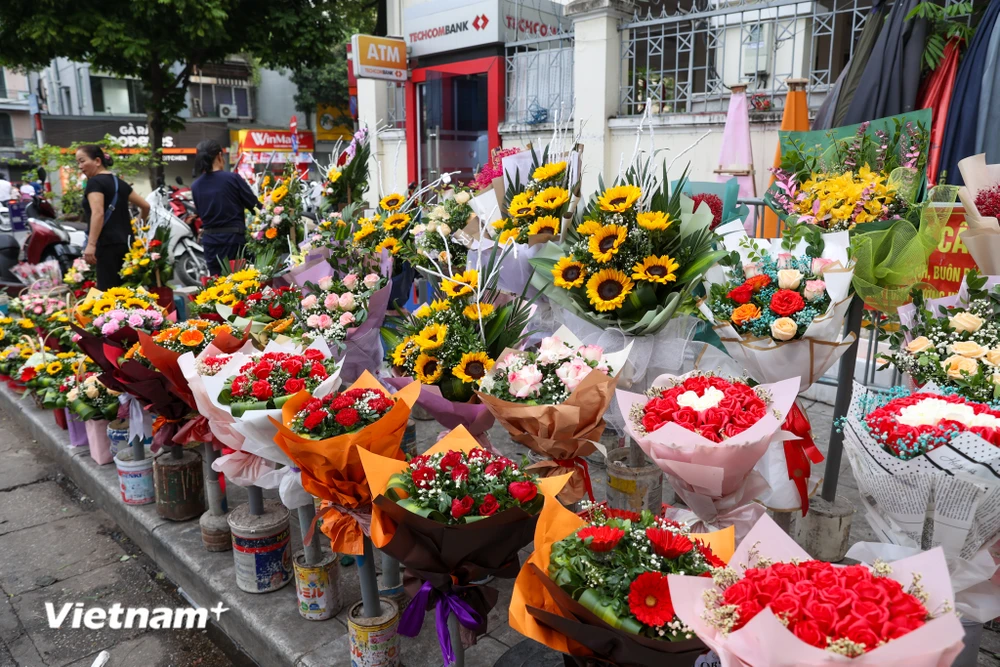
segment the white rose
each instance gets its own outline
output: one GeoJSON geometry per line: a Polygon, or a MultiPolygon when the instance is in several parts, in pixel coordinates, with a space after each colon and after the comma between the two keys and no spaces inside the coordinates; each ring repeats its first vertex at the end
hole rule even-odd
{"type": "Polygon", "coordinates": [[[438,232],[442,235],[446,236],[450,234],[451,230],[450,226],[445,223],[441,223],[438,227],[438,232]]]}
{"type": "Polygon", "coordinates": [[[88,397],[92,399],[96,399],[99,395],[99,391],[97,387],[93,385],[89,385],[85,388],[85,392],[88,397]]]}
{"type": "Polygon", "coordinates": [[[930,349],[934,347],[930,340],[925,336],[919,336],[905,346],[908,352],[915,355],[930,349]]]}
{"type": "Polygon", "coordinates": [[[67,400],[71,402],[76,401],[79,395],[77,388],[72,388],[67,394],[67,400]]]}
{"type": "Polygon", "coordinates": [[[990,350],[985,354],[984,359],[987,363],[993,366],[1000,366],[1000,348],[990,350]]]}
{"type": "Polygon", "coordinates": [[[777,275],[778,277],[779,288],[784,289],[794,290],[798,289],[802,279],[802,274],[800,271],[793,269],[784,269],[778,271],[777,275]]]}
{"type": "Polygon", "coordinates": [[[426,231],[429,233],[433,233],[437,230],[438,226],[438,223],[431,221],[426,226],[426,231]]]}
{"type": "Polygon", "coordinates": [[[431,215],[436,218],[443,219],[447,218],[447,214],[446,210],[443,205],[437,205],[431,210],[431,215]]]}
{"type": "Polygon", "coordinates": [[[771,334],[774,339],[781,341],[788,341],[795,337],[797,333],[797,325],[793,319],[786,317],[782,317],[773,321],[771,325],[771,334]]]}
{"type": "Polygon", "coordinates": [[[471,196],[469,192],[465,191],[461,191],[456,194],[454,198],[457,203],[461,205],[466,204],[470,200],[471,196]]]}
{"type": "Polygon", "coordinates": [[[949,318],[949,322],[952,328],[957,332],[965,332],[974,333],[980,329],[984,322],[983,319],[971,313],[963,312],[955,315],[949,318]]]}

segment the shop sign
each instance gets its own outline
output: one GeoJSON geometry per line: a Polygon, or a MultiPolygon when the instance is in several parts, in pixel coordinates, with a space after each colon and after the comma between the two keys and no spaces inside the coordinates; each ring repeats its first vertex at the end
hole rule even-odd
{"type": "Polygon", "coordinates": [[[353,134],[353,128],[345,124],[345,120],[350,120],[350,110],[325,104],[318,104],[316,113],[317,118],[316,141],[325,141],[349,140],[353,134]]]}
{"type": "MultiPolygon", "coordinates": [[[[241,151],[268,151],[293,152],[293,143],[292,132],[287,130],[250,129],[248,130],[239,130],[238,142],[241,151]]],[[[300,131],[298,135],[298,150],[309,152],[314,151],[314,134],[310,131],[300,131]]]]}
{"type": "MultiPolygon", "coordinates": [[[[115,136],[115,142],[120,146],[127,148],[147,148],[151,139],[151,134],[147,125],[140,125],[137,126],[130,122],[119,126],[117,136],[115,136]]],[[[174,139],[172,135],[164,135],[162,138],[162,148],[166,149],[174,147],[174,139]]]]}
{"type": "Polygon", "coordinates": [[[922,280],[932,286],[924,291],[928,299],[957,293],[967,270],[976,266],[975,262],[962,241],[960,234],[966,227],[964,208],[959,206],[954,208],[945,227],[940,244],[930,255],[926,272],[922,280]]]}
{"type": "Polygon", "coordinates": [[[411,54],[415,56],[451,51],[500,42],[500,29],[499,4],[498,0],[488,0],[477,2],[465,2],[461,0],[439,0],[410,6],[404,8],[404,29],[406,42],[411,48],[411,54]]]}
{"type": "Polygon", "coordinates": [[[351,51],[354,77],[360,78],[370,78],[397,81],[403,81],[407,79],[407,58],[406,43],[403,39],[380,37],[359,34],[352,36],[351,51]]]}

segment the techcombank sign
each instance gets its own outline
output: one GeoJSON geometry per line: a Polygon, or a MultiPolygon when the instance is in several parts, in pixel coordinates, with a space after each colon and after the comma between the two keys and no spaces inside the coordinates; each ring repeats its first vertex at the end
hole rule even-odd
{"type": "Polygon", "coordinates": [[[434,0],[429,2],[409,6],[404,9],[404,37],[411,50],[411,55],[417,56],[456,50],[500,42],[499,1],[468,2],[461,0],[434,0]]]}

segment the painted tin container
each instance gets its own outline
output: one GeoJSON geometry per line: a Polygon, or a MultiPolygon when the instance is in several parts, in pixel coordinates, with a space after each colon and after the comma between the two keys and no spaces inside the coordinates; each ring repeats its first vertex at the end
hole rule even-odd
{"type": "Polygon", "coordinates": [[[110,446],[113,456],[120,450],[128,449],[128,420],[116,420],[109,423],[107,429],[107,435],[110,442],[110,446]]]}
{"type": "Polygon", "coordinates": [[[403,452],[409,457],[414,457],[418,455],[417,448],[416,425],[414,419],[410,418],[408,421],[400,446],[403,452]]]}
{"type": "Polygon", "coordinates": [[[181,521],[200,516],[206,509],[203,469],[200,455],[192,450],[184,450],[181,458],[174,458],[171,451],[162,451],[154,460],[153,471],[155,483],[157,513],[168,520],[181,521]]]}
{"type": "Polygon", "coordinates": [[[264,514],[257,516],[251,515],[247,503],[237,507],[227,516],[232,535],[232,543],[237,585],[241,590],[251,593],[266,593],[278,590],[288,584],[292,577],[292,556],[290,548],[289,511],[277,500],[264,500],[264,514]]]}
{"type": "Polygon", "coordinates": [[[372,618],[363,618],[362,603],[358,602],[352,606],[348,615],[349,635],[352,667],[399,667],[402,663],[400,653],[400,642],[398,632],[399,613],[398,606],[393,602],[384,598],[380,600],[382,615],[372,618]]]}
{"type": "Polygon", "coordinates": [[[329,552],[323,552],[323,558],[316,565],[306,565],[304,551],[298,551],[293,560],[295,581],[299,613],[304,619],[316,621],[325,620],[339,613],[342,607],[338,585],[339,570],[337,566],[337,555],[329,552]]]}

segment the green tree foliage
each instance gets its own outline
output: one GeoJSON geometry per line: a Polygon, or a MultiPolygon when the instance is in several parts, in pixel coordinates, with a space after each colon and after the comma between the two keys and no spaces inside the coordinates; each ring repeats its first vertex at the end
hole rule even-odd
{"type": "MultiPolygon", "coordinates": [[[[117,75],[138,77],[143,83],[152,151],[158,155],[165,130],[179,129],[189,79],[195,67],[224,61],[230,54],[246,54],[265,67],[297,68],[301,65],[319,65],[327,60],[330,48],[342,35],[339,6],[361,4],[339,0],[185,0],[1,0],[0,13],[0,66],[35,69],[47,66],[53,58],[62,57],[91,64],[95,69],[117,75]]],[[[162,165],[154,166],[154,177],[162,176],[162,165]]]]}

